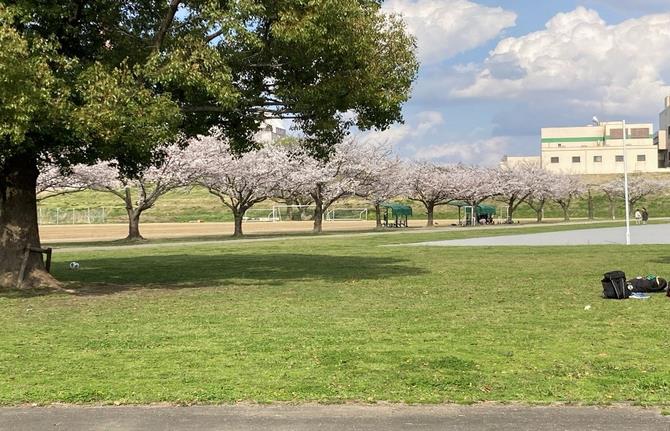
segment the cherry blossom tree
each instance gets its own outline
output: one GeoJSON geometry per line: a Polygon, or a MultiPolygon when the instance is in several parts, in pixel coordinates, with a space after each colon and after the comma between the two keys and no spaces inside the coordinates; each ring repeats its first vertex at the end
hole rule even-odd
{"type": "Polygon", "coordinates": [[[173,190],[193,183],[197,177],[196,173],[187,169],[188,163],[188,157],[199,157],[192,152],[188,152],[176,144],[172,144],[157,152],[155,164],[143,169],[135,175],[124,174],[117,161],[104,162],[93,165],[78,165],[73,168],[73,172],[70,177],[74,184],[78,184],[89,189],[113,194],[124,202],[129,222],[129,230],[127,240],[143,240],[139,229],[140,219],[143,212],[153,207],[160,197],[173,190]]]}
{"type": "Polygon", "coordinates": [[[366,175],[365,181],[360,181],[355,194],[364,198],[374,206],[376,217],[376,228],[382,227],[381,215],[381,204],[394,198],[405,194],[407,177],[406,166],[398,158],[393,156],[391,147],[388,142],[377,142],[369,140],[360,144],[367,147],[362,151],[368,155],[358,161],[366,175]]]}
{"type": "Polygon", "coordinates": [[[523,164],[510,168],[500,168],[498,171],[498,184],[500,200],[506,204],[508,209],[507,218],[506,223],[513,223],[513,214],[520,204],[524,202],[531,194],[533,189],[533,179],[536,174],[535,172],[539,167],[529,164],[525,165],[523,164]]]}
{"type": "MultiPolygon", "coordinates": [[[[274,195],[272,199],[287,206],[286,212],[288,220],[313,220],[313,215],[308,214],[307,207],[313,204],[313,200],[310,194],[305,192],[304,187],[292,187],[287,182],[283,188],[274,195]],[[293,206],[298,206],[296,212],[293,206]]],[[[306,156],[298,138],[291,136],[277,141],[276,144],[281,146],[284,150],[288,152],[291,159],[300,160],[306,156]]]]}
{"type": "Polygon", "coordinates": [[[83,185],[76,182],[68,173],[64,174],[59,167],[52,165],[46,165],[40,169],[40,173],[37,179],[36,190],[37,202],[39,202],[49,198],[69,193],[73,193],[84,189],[83,185]]]}
{"type": "Polygon", "coordinates": [[[461,200],[476,209],[484,200],[498,195],[501,193],[497,170],[492,168],[475,166],[456,165],[449,170],[449,181],[452,186],[453,199],[461,200]]]}
{"type": "Polygon", "coordinates": [[[426,209],[427,217],[427,227],[434,227],[434,213],[435,207],[446,204],[455,199],[454,192],[454,177],[452,174],[453,168],[449,168],[428,162],[414,162],[406,165],[407,177],[408,196],[411,200],[422,203],[426,209]]]}
{"type": "MultiPolygon", "coordinates": [[[[631,176],[628,180],[628,189],[629,207],[632,212],[635,205],[645,197],[658,192],[664,188],[664,183],[660,181],[646,178],[642,176],[631,176]]],[[[616,200],[621,199],[625,199],[624,182],[623,178],[616,179],[601,185],[601,189],[609,201],[609,208],[610,216],[614,219],[614,209],[616,200]]]]}
{"type": "Polygon", "coordinates": [[[356,195],[357,190],[363,190],[373,180],[374,176],[366,167],[366,160],[373,156],[374,150],[352,139],[348,139],[335,145],[332,151],[325,160],[321,157],[317,157],[305,149],[294,156],[298,161],[299,166],[290,177],[289,190],[302,195],[307,194],[312,197],[315,207],[313,233],[322,233],[323,223],[323,216],[331,205],[346,196],[356,195]]]}
{"type": "Polygon", "coordinates": [[[287,179],[290,173],[296,169],[299,160],[291,157],[291,153],[279,144],[269,144],[257,149],[239,155],[235,154],[226,140],[221,140],[211,136],[200,138],[191,142],[187,150],[190,171],[193,176],[198,176],[198,183],[207,188],[210,193],[218,197],[224,205],[230,209],[234,217],[234,236],[238,237],[243,235],[242,224],[246,211],[254,205],[267,199],[287,187],[287,179]]]}
{"type": "Polygon", "coordinates": [[[552,199],[561,206],[564,214],[564,221],[569,221],[570,219],[569,209],[574,198],[583,194],[585,190],[584,184],[582,182],[578,177],[570,175],[556,175],[553,188],[552,189],[552,199]]]}
{"type": "Polygon", "coordinates": [[[529,207],[535,211],[536,215],[536,220],[538,223],[542,222],[543,216],[543,212],[545,204],[550,201],[553,195],[553,187],[556,180],[555,175],[543,169],[535,170],[532,180],[531,193],[526,197],[525,201],[529,207]]]}

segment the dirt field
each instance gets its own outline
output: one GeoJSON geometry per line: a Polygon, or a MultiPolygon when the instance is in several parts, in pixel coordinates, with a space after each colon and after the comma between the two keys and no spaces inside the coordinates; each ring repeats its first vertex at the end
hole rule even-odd
{"type": "MultiPolygon", "coordinates": [[[[84,225],[40,225],[40,234],[42,242],[46,244],[57,242],[73,242],[123,239],[127,236],[128,227],[124,224],[89,224],[84,225]]],[[[140,231],[145,238],[150,239],[218,235],[233,235],[233,223],[147,223],[140,225],[140,231]]],[[[244,224],[243,229],[245,234],[262,234],[298,232],[311,232],[312,226],[312,221],[294,221],[290,222],[251,222],[244,224]]],[[[362,230],[372,230],[375,226],[374,221],[325,221],[323,226],[324,232],[362,230]]],[[[425,225],[425,221],[421,220],[409,221],[410,227],[421,227],[425,225]]],[[[437,226],[446,226],[456,221],[436,220],[437,226]]]]}

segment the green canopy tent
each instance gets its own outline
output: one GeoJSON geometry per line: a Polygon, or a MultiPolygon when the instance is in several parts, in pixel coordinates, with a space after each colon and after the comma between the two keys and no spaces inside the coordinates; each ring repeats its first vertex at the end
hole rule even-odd
{"type": "Polygon", "coordinates": [[[465,208],[464,221],[464,225],[471,225],[481,219],[486,217],[486,220],[492,220],[496,213],[496,207],[490,205],[482,204],[478,204],[474,215],[474,217],[472,213],[473,206],[463,201],[453,201],[448,204],[458,207],[459,211],[459,224],[461,219],[461,208],[465,208]]]}
{"type": "Polygon", "coordinates": [[[412,215],[412,207],[410,206],[397,203],[382,203],[379,207],[384,208],[383,223],[384,226],[401,227],[408,227],[408,217],[412,215]],[[391,217],[395,219],[395,223],[389,223],[389,208],[391,211],[391,217]]]}

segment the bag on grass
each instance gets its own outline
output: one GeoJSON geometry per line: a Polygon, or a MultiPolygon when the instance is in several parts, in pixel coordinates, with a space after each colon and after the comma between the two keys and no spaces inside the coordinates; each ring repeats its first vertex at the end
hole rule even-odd
{"type": "Polygon", "coordinates": [[[635,278],[627,281],[627,284],[632,285],[632,292],[638,292],[651,293],[664,291],[668,285],[666,280],[662,278],[653,276],[654,277],[647,276],[646,278],[640,277],[635,278]]]}
{"type": "Polygon", "coordinates": [[[603,288],[603,297],[610,299],[627,299],[630,295],[630,291],[626,284],[625,272],[621,271],[612,271],[604,274],[603,279],[601,280],[603,288]]]}

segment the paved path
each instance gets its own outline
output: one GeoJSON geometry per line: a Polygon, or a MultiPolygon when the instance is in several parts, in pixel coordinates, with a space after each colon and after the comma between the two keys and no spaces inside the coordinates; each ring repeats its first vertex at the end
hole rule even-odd
{"type": "Polygon", "coordinates": [[[658,411],[627,407],[598,408],[594,407],[530,407],[483,404],[472,406],[444,405],[434,406],[379,405],[371,406],[343,405],[264,406],[254,405],[175,407],[58,407],[36,408],[0,408],[0,431],[70,431],[87,430],[124,431],[131,430],[154,431],[204,431],[217,430],[256,431],[265,430],[318,431],[371,430],[398,431],[410,430],[507,431],[566,431],[571,430],[588,431],[670,431],[670,417],[661,416],[658,411]]]}
{"type": "MultiPolygon", "coordinates": [[[[613,227],[609,228],[581,229],[580,230],[511,235],[453,240],[435,241],[416,243],[411,245],[438,246],[540,246],[625,244],[625,227],[613,227]]],[[[670,244],[670,224],[654,224],[650,225],[631,226],[631,244],[670,244]]]]}

